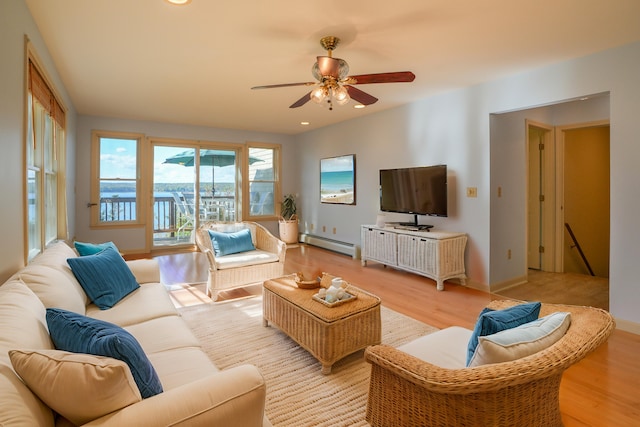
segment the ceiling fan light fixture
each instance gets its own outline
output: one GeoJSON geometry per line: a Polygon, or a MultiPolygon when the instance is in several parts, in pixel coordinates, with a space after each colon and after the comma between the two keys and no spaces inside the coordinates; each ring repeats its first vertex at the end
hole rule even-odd
{"type": "Polygon", "coordinates": [[[317,87],[311,91],[310,95],[310,99],[314,102],[318,104],[320,104],[324,101],[328,94],[325,86],[319,86],[317,87]]]}
{"type": "Polygon", "coordinates": [[[349,102],[350,98],[350,97],[347,90],[344,86],[340,85],[338,85],[333,91],[333,97],[338,105],[344,105],[349,102]]]}

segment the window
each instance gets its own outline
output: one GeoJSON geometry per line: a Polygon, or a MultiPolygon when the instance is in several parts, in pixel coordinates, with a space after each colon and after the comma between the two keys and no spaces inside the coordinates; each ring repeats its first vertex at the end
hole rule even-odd
{"type": "Polygon", "coordinates": [[[29,261],[50,243],[58,239],[67,239],[67,233],[65,163],[66,156],[65,133],[65,111],[37,63],[35,54],[29,44],[27,50],[27,70],[28,74],[26,142],[26,195],[25,200],[26,210],[26,256],[29,261]]]}
{"type": "Polygon", "coordinates": [[[274,218],[278,215],[279,211],[276,201],[280,199],[280,145],[268,144],[249,143],[246,150],[247,156],[245,160],[248,172],[245,176],[248,181],[248,190],[245,191],[244,217],[250,220],[270,219],[274,218]]]}
{"type": "Polygon", "coordinates": [[[141,212],[140,157],[140,152],[143,135],[117,132],[99,131],[92,131],[92,153],[91,226],[134,225],[140,225],[142,216],[141,212]]]}

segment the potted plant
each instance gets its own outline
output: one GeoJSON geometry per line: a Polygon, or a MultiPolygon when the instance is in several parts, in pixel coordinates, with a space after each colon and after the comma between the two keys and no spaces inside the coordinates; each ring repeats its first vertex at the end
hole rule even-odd
{"type": "Polygon", "coordinates": [[[284,198],[281,204],[281,209],[279,221],[279,229],[280,239],[284,242],[289,244],[298,242],[298,223],[296,202],[293,194],[284,195],[284,198]]]}

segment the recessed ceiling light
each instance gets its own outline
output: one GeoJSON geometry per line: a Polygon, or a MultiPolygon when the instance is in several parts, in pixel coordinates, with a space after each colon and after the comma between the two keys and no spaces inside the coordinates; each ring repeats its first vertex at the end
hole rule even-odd
{"type": "Polygon", "coordinates": [[[190,3],[192,1],[190,0],[165,0],[171,4],[176,5],[186,5],[190,3]]]}
{"type": "Polygon", "coordinates": [[[357,109],[361,109],[365,108],[365,105],[361,104],[355,104],[353,108],[357,109]]]}
{"type": "Polygon", "coordinates": [[[307,126],[311,123],[307,121],[303,121],[299,123],[304,126],[307,126]]]}

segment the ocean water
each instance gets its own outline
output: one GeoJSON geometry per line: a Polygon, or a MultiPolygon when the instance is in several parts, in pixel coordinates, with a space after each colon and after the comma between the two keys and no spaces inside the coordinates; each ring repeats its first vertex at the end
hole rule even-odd
{"type": "Polygon", "coordinates": [[[321,193],[329,193],[352,192],[354,189],[354,175],[353,171],[340,171],[336,172],[321,172],[321,193]]]}

